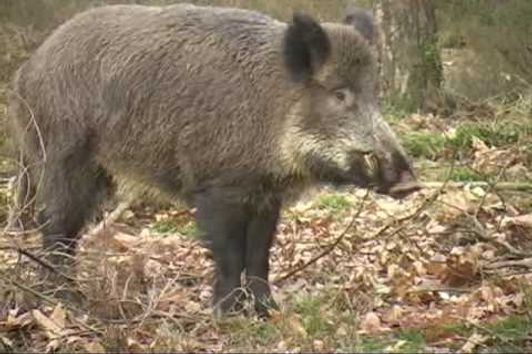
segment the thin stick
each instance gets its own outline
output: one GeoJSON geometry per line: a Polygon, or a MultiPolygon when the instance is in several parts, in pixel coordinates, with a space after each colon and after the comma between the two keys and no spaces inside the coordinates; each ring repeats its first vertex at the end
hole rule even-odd
{"type": "Polygon", "coordinates": [[[76,282],[75,278],[71,277],[57,269],[51,264],[45,260],[26,250],[21,248],[14,248],[17,252],[27,257],[40,265],[45,268],[59,275],[67,280],[71,282],[76,282]]]}
{"type": "MultiPolygon", "coordinates": [[[[343,239],[349,230],[353,227],[356,220],[361,213],[365,202],[369,195],[369,190],[368,190],[359,206],[359,208],[346,228],[326,249],[306,263],[292,270],[288,273],[273,281],[274,284],[278,284],[311,265],[330,253],[343,239]]],[[[438,190],[429,197],[411,214],[401,218],[395,219],[378,230],[370,239],[374,239],[382,234],[396,223],[402,223],[405,221],[418,217],[421,213],[425,209],[436,201],[446,187],[449,180],[447,177],[446,181],[439,186],[438,190]]],[[[394,234],[401,231],[405,226],[401,224],[394,232],[394,234]]],[[[451,175],[454,168],[454,160],[450,170],[449,176],[451,175]]]]}
{"type": "Polygon", "coordinates": [[[3,279],[6,279],[16,287],[35,296],[36,297],[49,303],[53,305],[57,305],[58,302],[53,300],[53,298],[47,296],[25,285],[24,285],[13,279],[9,276],[4,271],[0,271],[0,273],[3,279]]]}
{"type": "Polygon", "coordinates": [[[532,268],[532,258],[524,258],[526,259],[512,260],[500,261],[485,265],[484,267],[488,269],[495,269],[503,267],[515,267],[532,268]]]}
{"type": "Polygon", "coordinates": [[[98,224],[94,228],[89,231],[88,235],[93,236],[98,234],[102,232],[107,226],[109,224],[116,222],[125,211],[129,208],[130,204],[129,202],[120,202],[118,206],[106,217],[98,224]]]}
{"type": "MultiPolygon", "coordinates": [[[[506,190],[515,191],[528,192],[532,191],[532,183],[520,182],[500,182],[493,186],[493,190],[506,190]]],[[[479,181],[474,181],[470,182],[447,182],[448,187],[455,188],[462,188],[468,186],[474,188],[480,187],[483,188],[488,188],[492,187],[489,182],[479,181]]],[[[446,182],[424,182],[423,185],[424,188],[433,189],[439,188],[446,182]]]]}
{"type": "Polygon", "coordinates": [[[364,205],[369,195],[369,189],[365,195],[363,199],[360,203],[359,207],[357,211],[346,228],[344,230],[334,241],[319,254],[310,260],[306,263],[300,266],[295,268],[286,274],[273,281],[275,285],[287,279],[303,270],[327,255],[334,250],[334,249],[343,239],[347,233],[354,225],[356,220],[361,213],[364,205]]]}

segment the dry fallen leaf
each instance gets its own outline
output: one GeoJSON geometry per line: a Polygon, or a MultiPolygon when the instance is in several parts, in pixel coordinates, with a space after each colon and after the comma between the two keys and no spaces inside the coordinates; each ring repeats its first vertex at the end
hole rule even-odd
{"type": "Polygon", "coordinates": [[[128,351],[131,353],[143,353],[146,351],[144,347],[134,339],[130,338],[127,338],[127,343],[128,351]]]}
{"type": "Polygon", "coordinates": [[[399,340],[398,342],[385,348],[384,351],[384,352],[389,353],[394,353],[399,352],[404,345],[408,343],[407,342],[406,340],[399,340]]]}
{"type": "Polygon", "coordinates": [[[287,316],[284,316],[284,321],[283,321],[285,325],[287,330],[293,334],[297,335],[301,337],[305,338],[309,335],[308,334],[303,325],[301,322],[300,318],[296,315],[291,315],[287,316]]]}
{"type": "Polygon", "coordinates": [[[444,273],[440,275],[442,279],[442,282],[451,286],[461,286],[470,282],[476,278],[478,274],[477,263],[475,255],[470,251],[466,251],[461,248],[456,247],[451,251],[451,255],[447,259],[446,267],[444,273]]]}
{"type": "Polygon", "coordinates": [[[57,338],[49,341],[46,346],[46,352],[49,353],[56,352],[60,345],[61,344],[59,339],[57,338]]]}
{"type": "Polygon", "coordinates": [[[277,345],[277,349],[283,352],[286,352],[287,348],[287,343],[283,340],[281,340],[277,345]]]}
{"type": "Polygon", "coordinates": [[[38,309],[32,310],[32,315],[37,324],[44,330],[48,338],[52,339],[56,338],[61,335],[61,331],[64,329],[60,325],[56,323],[45,315],[38,309]]]}
{"type": "Polygon", "coordinates": [[[50,316],[50,320],[52,320],[59,328],[63,329],[65,328],[66,314],[65,310],[63,308],[61,303],[58,303],[50,316]]]}
{"type": "Polygon", "coordinates": [[[520,226],[523,227],[528,228],[532,228],[532,213],[528,214],[511,217],[507,217],[503,219],[502,223],[502,227],[506,227],[510,225],[520,226]]]}
{"type": "Polygon", "coordinates": [[[33,320],[32,316],[30,312],[26,312],[16,317],[16,312],[11,313],[11,310],[5,321],[0,321],[0,328],[4,329],[5,331],[9,331],[21,328],[32,324],[33,320]]]}
{"type": "Polygon", "coordinates": [[[466,342],[462,347],[459,352],[468,353],[472,353],[477,347],[485,342],[489,339],[489,337],[482,335],[479,334],[475,332],[470,336],[466,342]]]}
{"type": "Polygon", "coordinates": [[[319,352],[323,352],[324,350],[324,342],[322,340],[316,339],[313,342],[313,347],[315,351],[319,352]]]}
{"type": "Polygon", "coordinates": [[[361,330],[365,333],[373,333],[382,331],[383,329],[380,318],[379,317],[375,312],[370,312],[365,315],[365,316],[361,323],[361,330]]]}
{"type": "Polygon", "coordinates": [[[398,305],[393,305],[392,308],[383,315],[383,320],[388,323],[391,324],[395,324],[399,322],[404,313],[404,310],[398,305]]]}
{"type": "Polygon", "coordinates": [[[0,344],[1,344],[7,349],[11,350],[13,347],[13,342],[8,338],[2,335],[0,335],[0,344]]]}
{"type": "MultiPolygon", "coordinates": [[[[500,248],[472,239],[467,239],[483,246],[475,249],[468,243],[457,242],[462,233],[455,228],[464,217],[464,212],[478,207],[480,191],[452,187],[441,196],[447,204],[437,203],[424,209],[422,218],[396,223],[402,213],[412,212],[426,196],[398,203],[372,195],[352,228],[330,253],[294,276],[277,285],[280,289],[273,289],[282,302],[291,305],[295,294],[319,295],[323,290],[340,289],[345,293],[345,302],[359,313],[365,313],[370,309],[379,309],[361,316],[360,333],[370,334],[389,330],[392,325],[403,329],[435,327],[464,320],[482,321],[520,310],[526,301],[520,285],[513,279],[506,279],[501,289],[490,283],[490,279],[479,279],[475,265],[500,255],[500,248]],[[457,284],[464,284],[472,289],[455,289],[457,284]],[[379,237],[374,237],[380,229],[384,230],[379,237]]],[[[115,254],[101,267],[97,264],[83,276],[90,277],[98,268],[111,284],[101,284],[113,290],[113,295],[123,295],[140,302],[157,295],[156,310],[173,314],[182,312],[192,318],[208,315],[207,305],[212,297],[212,287],[207,285],[214,272],[212,257],[195,241],[176,235],[155,238],[152,229],[140,227],[134,232],[115,230],[106,237],[116,243],[103,243],[91,252],[99,255],[111,250],[115,254]],[[125,293],[125,281],[133,273],[125,293]],[[146,285],[138,286],[138,278],[146,285]],[[168,281],[170,286],[161,291],[168,281]]],[[[322,209],[312,208],[282,219],[276,244],[272,249],[272,279],[277,278],[320,254],[344,231],[350,218],[322,209]]],[[[33,331],[38,323],[38,340],[42,340],[41,328],[50,328],[52,334],[61,327],[60,337],[48,336],[48,348],[76,347],[89,352],[106,352],[102,344],[79,329],[62,307],[58,306],[50,312],[43,310],[38,320],[30,313],[10,312],[0,320],[0,333],[18,330],[28,324],[33,331]]],[[[292,347],[304,340],[316,351],[325,351],[336,344],[329,338],[309,338],[303,319],[292,312],[283,313],[273,310],[271,322],[282,331],[283,337],[267,346],[283,352],[300,350],[292,347]]],[[[233,333],[226,338],[213,330],[210,321],[189,322],[186,315],[187,333],[199,333],[175,343],[174,350],[191,351],[229,351],[233,333]]],[[[147,328],[125,334],[130,351],[154,350],[162,346],[167,338],[147,328]]],[[[478,218],[489,234],[495,236],[500,218],[510,205],[495,210],[488,196],[478,218]]],[[[346,323],[333,323],[335,337],[351,337],[352,328],[346,323]]],[[[521,219],[508,219],[522,213],[521,208],[507,213],[506,225],[515,228],[521,219]]],[[[463,350],[478,350],[478,338],[472,337],[463,350]]],[[[405,350],[404,341],[390,344],[389,351],[405,350]]],[[[433,333],[435,337],[444,337],[456,341],[458,336],[447,333],[433,333]]],[[[334,311],[322,315],[325,320],[340,318],[334,311]]],[[[500,230],[501,240],[510,241],[507,230],[500,230]]],[[[250,338],[249,345],[258,345],[257,351],[263,351],[263,347],[250,338]]],[[[159,218],[178,217],[170,211],[159,218]]],[[[363,198],[366,192],[356,191],[358,198],[363,198]]],[[[170,338],[175,339],[175,333],[169,333],[170,338]]],[[[156,317],[151,319],[158,325],[156,317]]]]}
{"type": "Polygon", "coordinates": [[[86,351],[90,353],[106,353],[106,351],[104,347],[97,341],[93,341],[88,343],[87,343],[83,346],[86,351]]]}

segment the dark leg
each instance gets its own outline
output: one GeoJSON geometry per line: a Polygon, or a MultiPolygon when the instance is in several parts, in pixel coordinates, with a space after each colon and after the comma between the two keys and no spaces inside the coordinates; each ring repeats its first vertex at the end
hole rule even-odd
{"type": "Polygon", "coordinates": [[[79,150],[59,159],[50,157],[46,163],[44,176],[39,192],[39,204],[43,203],[43,208],[38,215],[39,222],[42,226],[43,244],[45,250],[50,251],[49,260],[57,266],[70,266],[68,258],[61,255],[74,256],[76,244],[81,229],[105,196],[109,181],[107,176],[102,169],[90,161],[85,151],[79,150]]]}
{"type": "Polygon", "coordinates": [[[277,306],[272,297],[268,282],[269,264],[269,253],[274,237],[279,217],[280,209],[280,205],[276,205],[254,214],[248,226],[247,235],[246,264],[246,279],[247,287],[255,299],[255,307],[260,316],[266,316],[269,308],[277,309],[277,306]]]}
{"type": "Polygon", "coordinates": [[[216,278],[214,288],[214,296],[215,314],[218,316],[228,312],[238,311],[242,304],[243,294],[241,290],[241,276],[244,266],[246,235],[246,227],[249,215],[245,207],[241,204],[228,202],[211,191],[207,191],[196,196],[197,216],[198,225],[204,234],[208,246],[212,252],[216,263],[216,278]]]}

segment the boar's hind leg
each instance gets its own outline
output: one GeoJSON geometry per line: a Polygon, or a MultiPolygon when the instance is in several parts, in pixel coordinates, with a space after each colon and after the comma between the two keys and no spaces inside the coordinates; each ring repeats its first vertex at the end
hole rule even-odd
{"type": "Polygon", "coordinates": [[[277,306],[272,297],[268,281],[269,265],[269,253],[273,240],[279,216],[280,205],[274,205],[267,209],[263,209],[253,215],[248,225],[246,244],[247,242],[246,257],[246,283],[247,287],[255,299],[255,309],[260,316],[268,316],[268,309],[277,309],[277,306]]]}
{"type": "Polygon", "coordinates": [[[72,257],[64,257],[74,255],[78,234],[83,226],[105,195],[109,182],[108,177],[103,170],[90,160],[89,150],[82,148],[76,148],[55,157],[53,153],[48,156],[45,168],[44,178],[40,187],[39,198],[44,206],[38,216],[39,222],[42,226],[43,242],[44,248],[50,252],[49,258],[52,263],[58,266],[68,267],[72,257]]]}
{"type": "Polygon", "coordinates": [[[237,203],[228,202],[211,191],[199,193],[196,197],[197,212],[196,216],[199,228],[203,232],[208,246],[213,254],[216,265],[216,278],[214,288],[214,296],[215,314],[219,316],[226,313],[240,310],[242,306],[243,294],[241,287],[241,276],[244,266],[246,235],[246,229],[248,214],[245,207],[237,203]]]}
{"type": "Polygon", "coordinates": [[[20,171],[15,186],[15,204],[13,210],[10,211],[8,222],[9,226],[17,230],[26,231],[35,227],[33,222],[34,200],[36,190],[30,169],[29,170],[29,165],[24,158],[21,162],[20,171]]]}

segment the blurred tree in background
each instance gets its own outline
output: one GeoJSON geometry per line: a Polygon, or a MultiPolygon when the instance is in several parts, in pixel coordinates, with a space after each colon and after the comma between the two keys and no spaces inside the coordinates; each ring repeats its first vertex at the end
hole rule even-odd
{"type": "Polygon", "coordinates": [[[436,16],[434,2],[430,0],[374,0],[375,21],[380,30],[380,34],[378,42],[382,93],[395,103],[400,105],[408,111],[421,110],[428,110],[437,105],[442,79],[442,67],[438,42],[436,16]]]}
{"type": "Polygon", "coordinates": [[[475,100],[496,96],[513,94],[530,90],[532,78],[532,0],[437,0],[437,18],[440,24],[440,33],[442,53],[446,75],[446,89],[475,100]]]}
{"type": "MultiPolygon", "coordinates": [[[[529,91],[532,80],[532,1],[528,0],[307,0],[189,0],[185,2],[203,5],[233,6],[260,10],[284,21],[289,20],[294,10],[303,10],[323,21],[342,21],[347,7],[355,5],[372,9],[379,28],[379,38],[378,45],[380,61],[382,91],[387,101],[405,111],[430,110],[446,104],[440,97],[460,97],[469,100],[481,100],[496,96],[520,95],[529,91]]],[[[74,14],[90,7],[118,3],[161,5],[185,1],[171,0],[0,0],[0,125],[5,116],[5,87],[15,70],[46,37],[56,27],[74,14]]]]}
{"type": "MultiPolygon", "coordinates": [[[[432,104],[431,100],[442,82],[445,89],[473,99],[479,99],[529,87],[532,79],[532,1],[525,0],[301,0],[187,0],[192,3],[242,7],[260,10],[282,20],[288,20],[295,9],[306,11],[325,21],[341,21],[346,8],[353,4],[373,8],[380,29],[383,89],[391,98],[412,109],[423,108],[432,104]]],[[[1,0],[0,5],[0,81],[5,83],[23,59],[57,26],[75,13],[93,6],[122,3],[163,5],[183,1],[171,0],[1,0]]]]}

